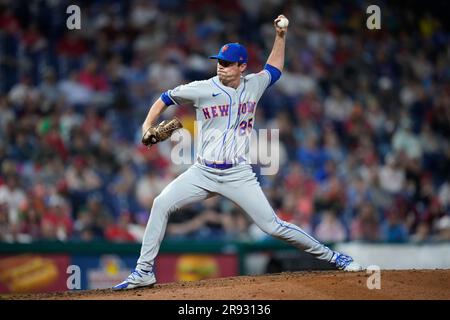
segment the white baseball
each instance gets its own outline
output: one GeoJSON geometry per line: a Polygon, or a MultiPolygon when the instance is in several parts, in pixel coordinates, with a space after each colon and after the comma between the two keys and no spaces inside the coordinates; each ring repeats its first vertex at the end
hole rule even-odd
{"type": "Polygon", "coordinates": [[[281,28],[286,28],[289,24],[289,20],[286,18],[279,18],[281,19],[277,22],[277,26],[281,28]]]}

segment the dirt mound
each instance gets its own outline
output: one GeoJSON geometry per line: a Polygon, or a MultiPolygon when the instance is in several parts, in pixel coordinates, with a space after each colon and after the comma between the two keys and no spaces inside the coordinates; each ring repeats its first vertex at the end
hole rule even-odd
{"type": "Polygon", "coordinates": [[[195,282],[180,282],[165,284],[157,284],[151,288],[143,288],[125,291],[100,290],[78,291],[38,294],[2,295],[1,299],[29,299],[33,300],[50,299],[86,299],[101,300],[106,299],[125,300],[129,299],[160,300],[252,300],[317,299],[361,299],[365,300],[380,299],[392,300],[405,299],[440,299],[450,300],[450,270],[404,270],[400,271],[382,270],[379,279],[380,288],[369,289],[367,285],[369,281],[372,287],[377,286],[377,281],[367,272],[349,273],[332,271],[297,272],[255,276],[241,276],[237,277],[206,280],[195,282]]]}

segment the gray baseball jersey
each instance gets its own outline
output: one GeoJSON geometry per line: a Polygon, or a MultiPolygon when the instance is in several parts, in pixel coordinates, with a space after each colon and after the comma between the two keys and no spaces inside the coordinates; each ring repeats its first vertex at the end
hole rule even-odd
{"type": "Polygon", "coordinates": [[[175,104],[191,104],[196,108],[197,132],[198,141],[197,154],[200,158],[212,161],[232,163],[249,161],[250,137],[254,122],[256,105],[269,84],[271,75],[266,69],[256,74],[251,74],[241,78],[241,83],[237,89],[222,85],[217,76],[203,81],[197,81],[184,85],[179,86],[172,90],[168,90],[168,95],[175,104]]]}
{"type": "Polygon", "coordinates": [[[238,89],[223,86],[217,76],[207,80],[193,82],[168,91],[163,100],[177,104],[191,103],[196,109],[196,115],[200,131],[197,150],[200,160],[170,183],[154,201],[142,244],[141,254],[137,263],[139,269],[148,270],[152,268],[166,229],[169,214],[184,206],[207,198],[214,195],[219,194],[231,200],[243,209],[264,232],[287,242],[298,248],[314,255],[319,259],[333,262],[337,254],[295,225],[281,220],[277,216],[265,196],[250,165],[246,163],[251,129],[253,128],[256,105],[265,90],[271,82],[271,73],[265,69],[259,73],[242,77],[238,89]],[[210,161],[227,162],[233,165],[227,169],[208,166],[202,159],[210,161]]]}

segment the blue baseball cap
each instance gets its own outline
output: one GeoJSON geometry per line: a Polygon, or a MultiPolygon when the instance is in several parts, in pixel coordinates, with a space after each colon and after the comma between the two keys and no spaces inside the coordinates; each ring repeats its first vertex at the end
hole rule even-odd
{"type": "Polygon", "coordinates": [[[218,54],[208,57],[211,59],[218,59],[228,61],[230,62],[247,63],[248,59],[247,51],[245,47],[238,43],[230,43],[222,46],[218,54]]]}

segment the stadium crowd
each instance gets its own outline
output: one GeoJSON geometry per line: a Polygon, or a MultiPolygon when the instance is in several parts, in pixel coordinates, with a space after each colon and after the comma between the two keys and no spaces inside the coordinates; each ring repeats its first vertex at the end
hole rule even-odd
{"type": "MultiPolygon", "coordinates": [[[[140,142],[142,123],[152,103],[163,91],[190,81],[209,78],[215,73],[215,62],[206,58],[228,42],[244,43],[249,51],[248,72],[260,71],[274,42],[272,20],[282,12],[292,21],[288,30],[285,69],[280,80],[265,93],[258,104],[255,129],[267,128],[280,129],[280,169],[276,175],[259,175],[259,180],[276,213],[284,220],[293,222],[324,242],[352,241],[419,242],[450,240],[450,35],[444,18],[432,12],[382,5],[382,30],[367,30],[366,25],[366,3],[362,1],[329,2],[264,0],[192,1],[171,0],[157,1],[81,1],[81,30],[67,30],[66,25],[68,1],[10,1],[0,1],[0,241],[27,242],[37,240],[86,241],[105,239],[112,241],[141,241],[153,199],[187,166],[173,164],[170,157],[171,143],[167,141],[148,151],[140,142]]],[[[183,209],[170,217],[166,236],[175,238],[264,240],[266,236],[230,201],[216,197],[183,209]]],[[[169,107],[163,117],[179,116],[188,131],[193,132],[194,109],[188,106],[169,107]]]]}

